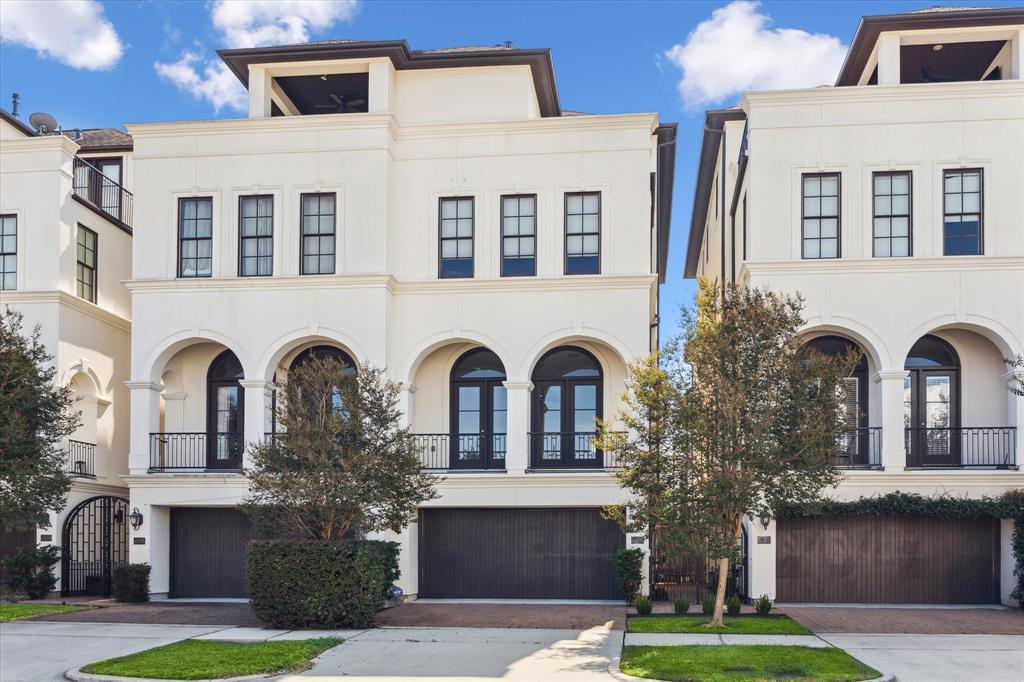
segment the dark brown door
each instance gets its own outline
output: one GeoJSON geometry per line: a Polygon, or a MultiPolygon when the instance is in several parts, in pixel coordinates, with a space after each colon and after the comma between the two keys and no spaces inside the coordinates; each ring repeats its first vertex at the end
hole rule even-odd
{"type": "Polygon", "coordinates": [[[236,509],[214,508],[171,508],[170,577],[170,597],[215,598],[245,597],[245,548],[253,533],[249,518],[236,509]]]}
{"type": "Polygon", "coordinates": [[[999,602],[999,525],[997,520],[951,520],[904,517],[780,520],[777,536],[777,601],[795,603],[887,603],[990,604],[999,602]]]}
{"type": "Polygon", "coordinates": [[[603,518],[598,508],[563,508],[493,509],[425,509],[419,513],[419,597],[447,598],[619,599],[614,567],[616,552],[625,545],[625,537],[615,522],[603,518]]]}

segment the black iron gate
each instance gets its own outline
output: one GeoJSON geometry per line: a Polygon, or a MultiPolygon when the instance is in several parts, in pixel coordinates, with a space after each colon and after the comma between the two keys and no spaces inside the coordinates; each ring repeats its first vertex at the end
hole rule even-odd
{"type": "MultiPolygon", "coordinates": [[[[673,601],[680,597],[685,597],[693,604],[700,604],[705,597],[714,594],[718,579],[718,561],[705,558],[698,554],[681,550],[663,539],[656,538],[652,545],[652,578],[651,593],[655,601],[673,601]]],[[[726,597],[737,596],[744,602],[749,601],[746,570],[747,558],[747,531],[744,525],[739,543],[737,559],[730,562],[726,585],[726,597]]]]}
{"type": "Polygon", "coordinates": [[[128,538],[127,499],[110,496],[99,496],[85,500],[74,507],[67,517],[62,530],[61,575],[61,596],[97,595],[110,596],[113,567],[128,563],[128,538]]]}

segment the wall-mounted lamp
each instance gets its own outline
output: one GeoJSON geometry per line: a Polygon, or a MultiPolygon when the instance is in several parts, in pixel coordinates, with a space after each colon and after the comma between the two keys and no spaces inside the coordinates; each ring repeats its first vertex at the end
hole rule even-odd
{"type": "Polygon", "coordinates": [[[144,518],[142,513],[141,513],[136,506],[132,511],[132,512],[129,516],[129,520],[133,529],[138,530],[143,523],[144,518]]]}
{"type": "Polygon", "coordinates": [[[767,529],[772,519],[771,515],[766,512],[760,516],[759,520],[764,530],[768,530],[767,529]]]}
{"type": "Polygon", "coordinates": [[[938,52],[942,50],[944,46],[943,44],[936,44],[931,47],[934,52],[938,52]]]}

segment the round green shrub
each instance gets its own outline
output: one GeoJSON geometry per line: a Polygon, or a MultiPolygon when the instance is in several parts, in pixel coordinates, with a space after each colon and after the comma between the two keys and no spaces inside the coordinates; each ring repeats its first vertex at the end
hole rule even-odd
{"type": "Polygon", "coordinates": [[[132,603],[149,601],[149,581],[151,569],[150,565],[144,563],[115,566],[112,573],[112,590],[115,601],[132,603]]]}
{"type": "Polygon", "coordinates": [[[684,597],[680,597],[675,599],[673,603],[674,611],[677,615],[684,615],[689,611],[690,605],[689,601],[684,597]]]}
{"type": "Polygon", "coordinates": [[[739,597],[734,595],[734,596],[727,598],[725,604],[728,615],[733,616],[739,615],[741,611],[742,603],[739,597]]]}
{"type": "Polygon", "coordinates": [[[13,554],[3,559],[3,579],[5,588],[15,596],[25,595],[30,599],[41,599],[54,589],[57,580],[52,570],[53,565],[60,559],[60,547],[53,545],[42,545],[36,547],[19,549],[13,554]]]}
{"type": "Polygon", "coordinates": [[[637,614],[642,616],[651,615],[653,604],[650,598],[646,596],[637,596],[634,600],[634,605],[637,611],[637,614]]]}
{"type": "Polygon", "coordinates": [[[756,600],[755,605],[756,612],[760,615],[768,615],[773,607],[773,602],[767,595],[763,595],[756,600]]]}
{"type": "Polygon", "coordinates": [[[715,607],[715,597],[711,596],[707,596],[702,602],[702,613],[705,615],[712,615],[714,611],[715,607]]]}

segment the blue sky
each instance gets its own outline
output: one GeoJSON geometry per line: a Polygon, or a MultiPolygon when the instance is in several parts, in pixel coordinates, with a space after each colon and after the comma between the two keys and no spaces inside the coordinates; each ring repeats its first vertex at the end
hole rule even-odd
{"type": "Polygon", "coordinates": [[[242,116],[229,102],[238,100],[234,84],[217,74],[215,48],[291,41],[290,37],[377,39],[407,39],[413,49],[513,41],[517,47],[551,47],[563,108],[596,113],[657,112],[662,120],[680,123],[669,271],[662,293],[663,339],[676,328],[679,306],[692,300],[694,283],[681,278],[704,108],[733,105],[738,89],[814,85],[831,81],[861,16],[916,10],[937,2],[781,2],[745,3],[707,2],[356,2],[328,3],[282,0],[261,4],[255,0],[236,0],[221,8],[212,2],[155,0],[107,2],[85,0],[63,7],[39,1],[25,5],[8,0],[0,3],[0,106],[10,110],[10,92],[20,92],[22,112],[47,111],[67,127],[113,127],[132,122],[242,116]],[[729,50],[744,57],[723,75],[716,55],[729,50]],[[789,59],[809,52],[815,59],[789,59]]]}

